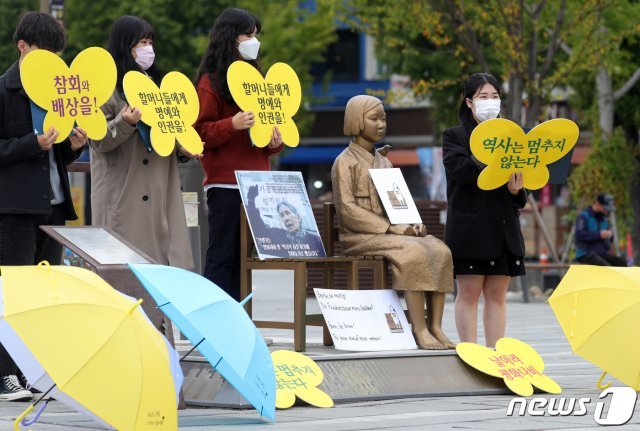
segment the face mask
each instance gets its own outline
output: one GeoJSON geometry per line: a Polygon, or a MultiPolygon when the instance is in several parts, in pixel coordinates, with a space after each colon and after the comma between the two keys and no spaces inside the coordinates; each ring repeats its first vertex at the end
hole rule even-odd
{"type": "Polygon", "coordinates": [[[256,37],[240,42],[239,41],[238,50],[241,57],[245,60],[253,60],[257,59],[260,43],[256,37]]]}
{"type": "Polygon", "coordinates": [[[474,100],[473,102],[476,108],[475,111],[475,115],[481,122],[484,121],[495,118],[499,115],[500,111],[501,103],[500,99],[488,99],[486,100],[474,100]]]}
{"type": "Polygon", "coordinates": [[[152,45],[146,45],[142,47],[135,48],[136,53],[136,57],[135,62],[143,69],[141,70],[146,70],[150,68],[154,62],[155,56],[152,45]]]}

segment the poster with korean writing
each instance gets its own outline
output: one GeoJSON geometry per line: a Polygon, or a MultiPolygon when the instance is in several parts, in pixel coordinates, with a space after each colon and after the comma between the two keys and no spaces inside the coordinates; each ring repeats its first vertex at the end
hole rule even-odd
{"type": "Polygon", "coordinates": [[[297,172],[262,171],[236,171],[236,176],[242,199],[253,237],[260,259],[277,257],[288,258],[322,258],[326,255],[301,173],[297,172]]]}
{"type": "Polygon", "coordinates": [[[552,394],[558,394],[562,392],[562,388],[552,379],[544,374],[545,367],[543,359],[533,347],[517,339],[511,338],[501,338],[496,343],[495,350],[475,343],[465,342],[457,344],[456,352],[462,360],[470,366],[488,375],[503,379],[507,387],[515,393],[521,396],[532,396],[535,387],[552,394]]]}
{"type": "Polygon", "coordinates": [[[275,373],[276,383],[276,407],[280,409],[284,409],[292,407],[295,403],[297,397],[311,405],[318,407],[327,408],[333,407],[334,403],[330,396],[318,388],[324,378],[323,370],[310,358],[300,353],[287,350],[276,350],[271,353],[275,373]]]}
{"type": "Polygon", "coordinates": [[[252,65],[244,61],[235,61],[228,69],[227,77],[229,88],[234,100],[243,111],[250,111],[254,113],[255,123],[250,130],[250,136],[254,145],[258,147],[264,147],[268,145],[271,139],[274,127],[278,128],[282,136],[283,143],[288,146],[295,147],[299,144],[299,133],[296,125],[292,117],[297,113],[301,103],[301,86],[297,75],[291,67],[284,63],[276,63],[268,71],[265,78],[252,65]]]}
{"type": "Polygon", "coordinates": [[[535,190],[540,189],[549,182],[549,172],[548,165],[557,161],[569,152],[576,144],[579,133],[578,127],[573,121],[566,119],[555,119],[547,121],[538,125],[525,134],[521,127],[509,120],[497,118],[482,122],[474,130],[470,139],[470,149],[474,156],[482,163],[487,165],[480,174],[477,181],[478,187],[484,190],[491,190],[502,186],[508,182],[511,174],[522,171],[524,188],[535,190]]]}
{"type": "Polygon", "coordinates": [[[401,171],[399,168],[390,168],[388,169],[368,169],[371,177],[391,224],[411,224],[422,223],[421,218],[401,171]]]}
{"type": "Polygon", "coordinates": [[[41,134],[53,126],[60,132],[55,143],[60,143],[68,137],[75,125],[85,130],[89,138],[97,140],[102,139],[107,133],[107,122],[100,108],[111,96],[115,88],[117,73],[115,64],[110,54],[104,49],[97,47],[91,47],[80,52],[69,66],[55,53],[42,49],[32,51],[23,59],[20,69],[21,80],[24,88],[31,101],[46,112],[42,126],[34,123],[34,133],[41,134]]]}
{"type": "Polygon", "coordinates": [[[169,72],[163,79],[159,87],[146,75],[136,71],[129,71],[123,79],[123,88],[129,105],[142,111],[141,121],[150,127],[150,137],[151,145],[158,154],[166,157],[173,153],[176,141],[189,152],[193,154],[200,154],[204,149],[199,135],[193,127],[199,112],[199,100],[195,89],[189,78],[179,72],[169,72]]]}
{"type": "Polygon", "coordinates": [[[390,289],[378,290],[346,290],[320,289],[316,288],[314,291],[336,349],[354,351],[375,351],[417,349],[412,333],[396,291],[390,289]]]}

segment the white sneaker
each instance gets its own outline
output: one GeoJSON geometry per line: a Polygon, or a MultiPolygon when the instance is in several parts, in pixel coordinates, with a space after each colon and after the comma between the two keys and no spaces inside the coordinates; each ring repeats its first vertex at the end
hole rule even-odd
{"type": "Polygon", "coordinates": [[[16,375],[10,375],[8,376],[3,376],[0,380],[0,401],[28,401],[33,399],[33,394],[28,390],[23,387],[20,383],[16,375]]]}

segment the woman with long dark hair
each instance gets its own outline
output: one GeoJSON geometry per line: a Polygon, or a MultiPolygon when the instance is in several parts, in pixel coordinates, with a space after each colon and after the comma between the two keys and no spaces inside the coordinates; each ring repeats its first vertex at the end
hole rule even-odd
{"type": "MultiPolygon", "coordinates": [[[[108,226],[159,263],[189,269],[194,267],[187,229],[176,153],[163,158],[146,146],[137,127],[142,114],[140,108],[127,104],[122,85],[124,75],[130,71],[137,71],[145,74],[159,86],[161,75],[155,65],[155,54],[153,49],[154,31],[148,22],[135,16],[122,16],[114,22],[109,39],[108,50],[113,57],[117,67],[117,87],[109,100],[102,108],[108,124],[107,134],[103,139],[90,142],[92,183],[91,188],[92,224],[108,226]]],[[[189,155],[182,148],[182,154],[189,155]]]]}
{"type": "Polygon", "coordinates": [[[445,130],[443,137],[443,155],[447,181],[448,215],[445,241],[451,250],[458,287],[455,309],[457,331],[462,342],[477,342],[477,312],[480,295],[484,296],[483,320],[486,345],[491,347],[504,336],[506,325],[506,294],[511,277],[524,275],[524,242],[519,223],[519,212],[526,204],[527,196],[522,185],[522,173],[513,173],[507,185],[490,191],[481,190],[477,185],[477,179],[484,166],[471,154],[469,141],[473,129],[481,122],[497,117],[500,112],[501,87],[495,77],[486,73],[475,73],[464,83],[459,114],[460,125],[445,130]]]}
{"type": "Polygon", "coordinates": [[[235,170],[270,170],[269,156],[282,150],[282,137],[275,126],[270,143],[266,148],[253,147],[248,130],[254,123],[254,113],[247,111],[243,113],[233,100],[227,82],[227,72],[230,65],[237,60],[247,61],[259,70],[259,42],[256,36],[261,30],[260,21],[248,11],[236,8],[228,8],[216,19],[210,34],[210,42],[203,56],[196,80],[196,84],[200,102],[200,114],[194,126],[204,142],[204,155],[201,161],[205,174],[203,185],[207,196],[209,231],[209,240],[204,271],[204,276],[215,283],[238,301],[240,294],[240,240],[239,236],[241,198],[235,176],[235,170]]]}

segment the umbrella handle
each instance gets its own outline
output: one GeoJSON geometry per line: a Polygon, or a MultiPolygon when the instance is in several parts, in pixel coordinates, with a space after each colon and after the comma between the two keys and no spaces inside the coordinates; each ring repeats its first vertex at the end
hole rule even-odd
{"type": "Polygon", "coordinates": [[[18,416],[16,420],[14,422],[14,431],[20,431],[20,429],[19,425],[20,425],[22,420],[25,419],[28,414],[33,410],[35,406],[32,403],[22,414],[18,416]]]}
{"type": "Polygon", "coordinates": [[[603,380],[607,373],[605,370],[600,377],[597,383],[597,386],[601,389],[603,390],[608,388],[611,386],[611,382],[610,382],[605,385],[603,385],[603,380]]]}
{"type": "Polygon", "coordinates": [[[29,426],[35,423],[43,412],[51,398],[49,398],[42,404],[32,419],[28,420],[26,418],[31,411],[35,408],[35,404],[30,405],[16,420],[14,423],[14,431],[20,431],[19,425],[29,426]]]}

